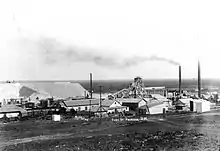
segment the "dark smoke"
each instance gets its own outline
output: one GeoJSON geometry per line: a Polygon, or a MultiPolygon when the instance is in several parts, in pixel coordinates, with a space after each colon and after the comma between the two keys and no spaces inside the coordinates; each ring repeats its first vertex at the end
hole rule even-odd
{"type": "Polygon", "coordinates": [[[128,67],[132,66],[137,65],[146,61],[162,61],[167,62],[174,65],[178,65],[180,64],[172,60],[165,58],[156,56],[144,57],[138,57],[136,56],[128,59],[126,59],[124,60],[122,66],[124,67],[128,67]]]}
{"type": "Polygon", "coordinates": [[[156,56],[144,57],[136,56],[129,58],[124,59],[120,59],[118,55],[116,54],[107,54],[101,51],[94,50],[90,49],[85,49],[74,46],[71,46],[65,45],[59,42],[55,39],[41,38],[38,42],[34,41],[35,44],[37,44],[38,52],[39,57],[40,57],[45,64],[52,65],[60,64],[61,63],[66,65],[67,64],[69,65],[73,63],[80,62],[89,62],[94,63],[100,66],[115,68],[125,68],[138,65],[146,61],[162,61],[167,62],[174,65],[178,65],[180,64],[172,60],[156,56]]]}
{"type": "Polygon", "coordinates": [[[151,57],[147,59],[151,60],[155,60],[164,61],[174,65],[181,65],[179,63],[174,61],[170,59],[165,58],[156,56],[151,56],[151,57]]]}
{"type": "Polygon", "coordinates": [[[42,38],[39,42],[38,40],[38,44],[40,47],[40,56],[46,64],[50,65],[57,64],[57,63],[70,64],[78,62],[91,62],[96,64],[100,66],[114,67],[115,68],[120,66],[120,64],[117,58],[119,57],[113,57],[116,55],[112,54],[109,54],[99,51],[91,49],[87,49],[81,48],[74,46],[69,46],[62,44],[58,42],[54,39],[50,39],[42,38]]]}

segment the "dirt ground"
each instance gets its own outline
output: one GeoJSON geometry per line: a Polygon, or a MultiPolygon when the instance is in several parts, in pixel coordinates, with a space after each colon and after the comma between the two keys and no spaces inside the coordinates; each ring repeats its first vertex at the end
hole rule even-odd
{"type": "Polygon", "coordinates": [[[60,122],[55,122],[43,120],[44,121],[36,121],[32,120],[7,124],[0,124],[0,146],[1,150],[18,150],[16,151],[35,150],[76,150],[148,150],[152,151],[157,150],[174,150],[211,150],[216,151],[220,150],[220,111],[215,111],[210,113],[187,115],[168,116],[163,119],[151,118],[147,121],[135,123],[130,122],[125,125],[125,123],[117,123],[107,120],[100,122],[99,120],[89,122],[73,120],[64,120],[60,122]]]}

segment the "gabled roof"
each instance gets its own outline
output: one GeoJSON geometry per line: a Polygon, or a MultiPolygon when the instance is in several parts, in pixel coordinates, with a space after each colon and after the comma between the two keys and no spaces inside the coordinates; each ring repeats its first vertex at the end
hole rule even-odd
{"type": "Polygon", "coordinates": [[[149,103],[147,104],[148,108],[149,108],[159,105],[163,104],[163,102],[151,102],[153,103],[149,103]]]}
{"type": "Polygon", "coordinates": [[[178,100],[175,102],[175,106],[180,106],[184,107],[185,106],[185,102],[184,104],[182,101],[178,100]]]}
{"type": "Polygon", "coordinates": [[[36,82],[32,83],[23,83],[22,85],[33,90],[37,92],[43,92],[48,94],[54,97],[66,99],[65,98],[71,97],[84,96],[85,96],[86,89],[85,89],[78,83],[60,83],[42,82],[36,82]]]}
{"type": "Polygon", "coordinates": [[[159,89],[165,89],[165,86],[160,86],[162,87],[144,87],[145,90],[159,90],[157,89],[161,90],[159,89]]]}
{"type": "Polygon", "coordinates": [[[205,103],[209,103],[211,102],[203,99],[193,99],[194,102],[201,102],[205,103]]]}
{"type": "Polygon", "coordinates": [[[91,112],[107,112],[109,108],[110,107],[101,107],[100,109],[100,106],[94,106],[91,108],[91,112]]]}
{"type": "Polygon", "coordinates": [[[116,100],[122,104],[123,103],[138,103],[142,100],[144,99],[136,98],[119,98],[116,100]]]}
{"type": "Polygon", "coordinates": [[[13,112],[20,111],[22,113],[26,112],[26,110],[13,104],[9,104],[11,105],[4,105],[0,107],[0,113],[9,112],[13,112]]]}
{"type": "Polygon", "coordinates": [[[170,100],[163,96],[159,94],[151,94],[150,97],[156,99],[160,101],[166,102],[170,101],[170,100]]]}
{"type": "Polygon", "coordinates": [[[189,101],[195,101],[191,98],[187,98],[183,99],[179,99],[182,103],[187,104],[191,102],[189,101]]]}
{"type": "Polygon", "coordinates": [[[90,100],[91,100],[91,105],[99,105],[99,99],[84,99],[76,100],[75,99],[73,100],[69,99],[69,100],[64,101],[64,104],[68,107],[83,106],[90,105],[90,100]]]}
{"type": "Polygon", "coordinates": [[[150,108],[163,104],[163,102],[151,102],[147,103],[147,104],[140,107],[138,108],[141,109],[145,109],[150,108]]]}
{"type": "Polygon", "coordinates": [[[102,101],[102,106],[109,107],[115,102],[120,103],[118,104],[123,104],[121,102],[115,99],[113,100],[106,100],[102,101]]]}
{"type": "Polygon", "coordinates": [[[102,106],[108,107],[112,105],[116,100],[106,100],[102,101],[102,106]]]}
{"type": "Polygon", "coordinates": [[[109,110],[118,109],[129,108],[126,106],[117,106],[113,107],[110,107],[109,110]]]}
{"type": "Polygon", "coordinates": [[[159,105],[163,104],[165,102],[163,100],[152,98],[144,98],[145,102],[146,100],[146,105],[141,106],[140,108],[144,108],[148,107],[149,108],[159,105]]]}

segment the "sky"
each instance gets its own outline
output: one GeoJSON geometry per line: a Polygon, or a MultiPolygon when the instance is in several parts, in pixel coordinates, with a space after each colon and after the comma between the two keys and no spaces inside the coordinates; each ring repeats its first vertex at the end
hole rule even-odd
{"type": "Polygon", "coordinates": [[[197,68],[198,60],[200,61],[202,78],[220,78],[220,73],[218,66],[220,63],[219,57],[220,41],[220,2],[216,1],[190,0],[180,1],[176,0],[170,1],[157,0],[151,1],[141,0],[137,1],[123,0],[113,0],[109,1],[97,0],[82,0],[78,1],[70,0],[38,0],[34,1],[30,0],[9,0],[0,2],[0,80],[85,80],[89,79],[89,73],[93,73],[93,77],[98,80],[109,79],[129,79],[140,76],[146,79],[169,79],[178,78],[178,65],[182,65],[182,78],[197,78],[197,68]]]}

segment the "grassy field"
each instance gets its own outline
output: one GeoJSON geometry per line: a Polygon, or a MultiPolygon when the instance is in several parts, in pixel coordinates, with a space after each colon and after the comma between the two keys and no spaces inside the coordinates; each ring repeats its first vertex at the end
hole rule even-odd
{"type": "Polygon", "coordinates": [[[7,124],[1,124],[0,129],[1,134],[0,143],[1,150],[58,150],[132,150],[214,150],[219,150],[220,140],[220,112],[216,110],[215,112],[195,115],[185,115],[169,116],[164,119],[152,118],[144,122],[133,123],[131,122],[126,125],[123,123],[115,123],[109,120],[101,121],[97,120],[88,122],[71,119],[60,121],[62,122],[55,122],[43,120],[36,121],[32,120],[7,124]]]}

